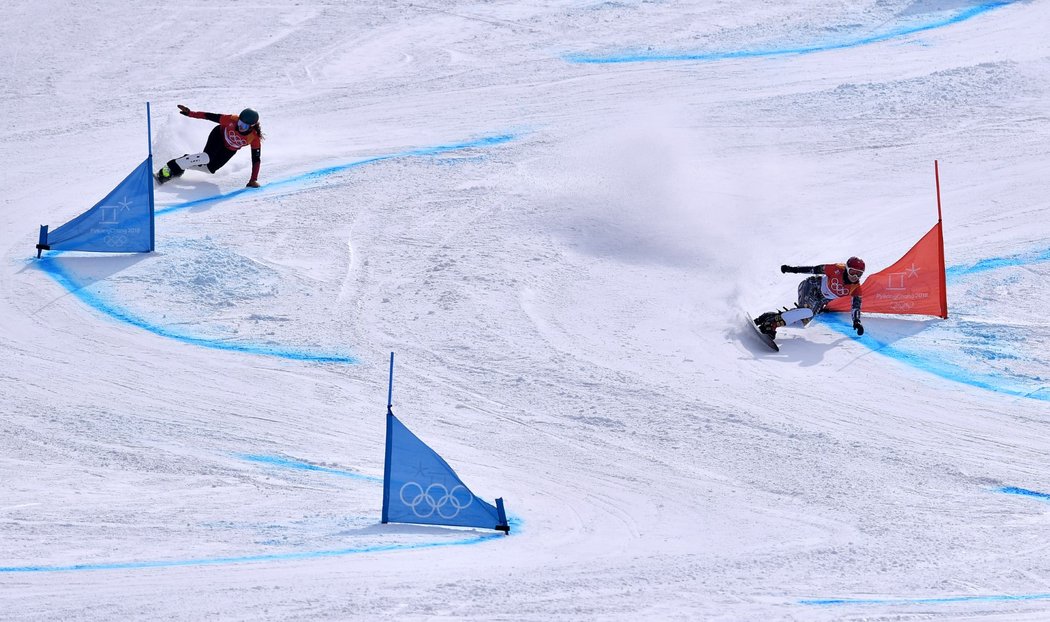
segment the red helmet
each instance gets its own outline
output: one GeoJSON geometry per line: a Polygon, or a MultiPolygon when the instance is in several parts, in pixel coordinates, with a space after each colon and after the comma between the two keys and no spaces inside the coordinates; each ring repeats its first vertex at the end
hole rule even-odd
{"type": "Polygon", "coordinates": [[[846,271],[849,276],[859,280],[865,270],[865,262],[861,259],[855,256],[849,258],[846,263],[846,271]]]}

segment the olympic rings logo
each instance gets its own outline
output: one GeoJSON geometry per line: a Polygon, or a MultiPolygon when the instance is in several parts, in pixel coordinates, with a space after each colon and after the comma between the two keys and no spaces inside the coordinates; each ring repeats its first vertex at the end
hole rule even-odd
{"type": "Polygon", "coordinates": [[[104,242],[111,247],[117,247],[125,245],[127,242],[127,235],[117,232],[108,232],[104,238],[104,242]]]}
{"type": "Polygon", "coordinates": [[[845,287],[841,280],[833,277],[828,279],[829,289],[834,293],[839,296],[843,296],[849,293],[849,289],[845,287]]]}
{"type": "Polygon", "coordinates": [[[424,489],[418,482],[407,482],[400,488],[400,499],[403,504],[411,509],[415,516],[421,518],[428,518],[435,514],[445,519],[451,519],[455,517],[463,510],[470,506],[474,498],[471,492],[465,487],[461,485],[456,485],[450,490],[440,483],[432,483],[424,489]]]}

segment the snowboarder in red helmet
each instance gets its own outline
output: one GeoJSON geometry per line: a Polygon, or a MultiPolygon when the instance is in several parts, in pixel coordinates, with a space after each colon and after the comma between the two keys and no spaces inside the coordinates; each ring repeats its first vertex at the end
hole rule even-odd
{"type": "Polygon", "coordinates": [[[760,331],[772,339],[776,338],[776,329],[790,324],[801,323],[804,327],[817,315],[823,312],[829,302],[840,297],[851,296],[853,301],[851,306],[853,326],[858,335],[863,335],[864,328],[861,322],[861,308],[860,281],[865,269],[865,262],[857,257],[851,257],[844,263],[834,263],[811,266],[781,266],[781,273],[813,274],[800,283],[798,289],[798,298],[794,308],[764,313],[753,320],[760,331]]]}
{"type": "Polygon", "coordinates": [[[218,124],[210,133],[203,152],[195,154],[187,154],[169,161],[154,175],[160,185],[180,176],[188,169],[194,169],[214,173],[228,162],[239,149],[250,145],[252,162],[252,173],[246,187],[259,188],[258,177],[261,161],[261,142],[264,137],[259,121],[259,113],[249,107],[237,115],[222,114],[194,111],[181,104],[177,106],[181,114],[192,118],[205,119],[218,124]]]}

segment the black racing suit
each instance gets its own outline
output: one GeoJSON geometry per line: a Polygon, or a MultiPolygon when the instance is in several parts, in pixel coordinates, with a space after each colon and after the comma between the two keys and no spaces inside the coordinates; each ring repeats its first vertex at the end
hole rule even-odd
{"type": "MultiPolygon", "coordinates": [[[[223,127],[220,125],[216,125],[209,134],[206,145],[203,151],[209,155],[209,161],[207,165],[210,172],[214,173],[227,163],[237,152],[227,147],[223,135],[223,127]]],[[[206,113],[204,118],[219,124],[220,119],[220,115],[215,113],[206,113]]]]}

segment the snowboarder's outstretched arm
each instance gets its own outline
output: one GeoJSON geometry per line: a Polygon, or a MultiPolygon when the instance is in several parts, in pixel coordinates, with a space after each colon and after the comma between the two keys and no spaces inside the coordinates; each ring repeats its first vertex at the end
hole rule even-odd
{"type": "Polygon", "coordinates": [[[824,264],[813,266],[790,266],[785,264],[781,266],[781,272],[784,273],[812,274],[819,275],[824,274],[825,265],[824,264]]]}
{"type": "Polygon", "coordinates": [[[178,106],[180,114],[193,118],[206,119],[219,124],[221,115],[215,113],[195,111],[192,110],[186,106],[179,104],[178,106]]]}

